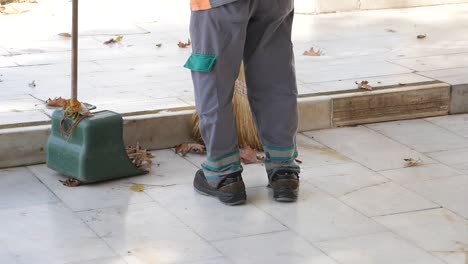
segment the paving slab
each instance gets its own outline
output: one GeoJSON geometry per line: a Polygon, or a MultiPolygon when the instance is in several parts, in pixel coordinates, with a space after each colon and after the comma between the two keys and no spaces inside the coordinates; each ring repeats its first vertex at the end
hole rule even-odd
{"type": "Polygon", "coordinates": [[[413,58],[394,60],[392,62],[399,65],[412,69],[416,71],[427,71],[444,69],[468,67],[468,53],[460,53],[458,54],[451,54],[413,58]]]}
{"type": "Polygon", "coordinates": [[[132,178],[116,181],[102,183],[93,185],[83,186],[79,188],[71,188],[63,185],[63,182],[69,178],[67,178],[46,167],[46,165],[37,165],[28,167],[31,172],[49,189],[67,205],[71,209],[74,211],[80,211],[103,208],[115,206],[121,206],[138,203],[147,202],[151,202],[152,200],[148,195],[142,192],[134,192],[129,188],[133,185],[131,182],[132,178]]]}
{"type": "Polygon", "coordinates": [[[36,178],[27,168],[22,167],[20,168],[0,169],[0,176],[2,180],[0,183],[0,191],[2,194],[2,198],[0,202],[0,209],[25,207],[35,205],[42,204],[55,203],[59,202],[56,196],[51,192],[40,182],[36,178]]]}
{"type": "Polygon", "coordinates": [[[434,159],[455,169],[464,170],[466,170],[468,166],[467,164],[468,156],[468,148],[462,148],[460,149],[450,150],[437,152],[427,153],[428,156],[434,159]]]}
{"type": "Polygon", "coordinates": [[[444,262],[398,236],[389,232],[356,237],[316,243],[318,247],[332,257],[341,263],[346,264],[363,264],[386,263],[390,264],[403,263],[426,264],[426,263],[441,264],[444,262]]]}
{"type": "Polygon", "coordinates": [[[433,161],[425,155],[398,143],[374,131],[362,126],[357,127],[344,128],[306,132],[305,135],[309,136],[331,148],[345,155],[349,158],[364,165],[369,168],[377,171],[382,170],[395,169],[405,167],[404,158],[422,159],[423,163],[433,163],[433,161]]]}
{"type": "Polygon", "coordinates": [[[295,264],[306,263],[329,264],[338,264],[334,260],[319,250],[308,243],[302,238],[293,232],[287,231],[241,238],[230,240],[220,241],[214,243],[215,247],[228,257],[235,263],[241,264],[268,263],[276,264],[287,263],[295,264]],[[284,248],[286,244],[294,245],[294,248],[284,248]]]}
{"type": "Polygon", "coordinates": [[[148,263],[149,261],[161,263],[168,263],[187,262],[201,260],[212,257],[218,257],[222,256],[216,249],[201,238],[197,234],[184,224],[176,217],[154,202],[141,204],[80,212],[79,215],[88,226],[98,235],[116,252],[125,259],[128,263],[148,263]]]}
{"type": "Polygon", "coordinates": [[[50,118],[42,112],[35,110],[28,111],[18,112],[14,111],[0,112],[0,128],[8,128],[22,126],[30,126],[41,125],[46,124],[50,122],[50,118]]]}
{"type": "Polygon", "coordinates": [[[365,125],[369,128],[397,141],[415,150],[423,153],[426,152],[433,152],[468,147],[468,139],[458,135],[443,128],[423,120],[408,120],[404,121],[400,121],[365,125]]]}
{"type": "Polygon", "coordinates": [[[21,263],[54,264],[85,261],[99,258],[103,258],[115,256],[115,253],[78,217],[69,209],[64,205],[60,203],[39,205],[22,208],[13,208],[0,210],[0,222],[3,231],[0,234],[0,241],[7,242],[9,251],[13,253],[17,261],[21,263]]]}
{"type": "Polygon", "coordinates": [[[445,117],[436,117],[425,119],[428,121],[444,128],[452,132],[465,137],[468,137],[468,114],[462,114],[460,115],[452,115],[445,117]]]}
{"type": "Polygon", "coordinates": [[[433,203],[426,199],[409,191],[395,183],[389,182],[360,188],[344,194],[339,198],[345,203],[366,215],[370,217],[394,214],[405,212],[424,210],[441,207],[440,205],[433,203]]]}
{"type": "MultiPolygon", "coordinates": [[[[365,81],[361,78],[355,78],[353,79],[341,80],[337,81],[323,82],[306,83],[300,86],[302,90],[299,92],[302,94],[318,94],[322,93],[329,94],[344,92],[349,92],[358,90],[356,82],[365,81]]],[[[373,77],[366,77],[365,80],[368,81],[371,86],[377,89],[380,88],[386,88],[391,87],[397,85],[401,86],[402,85],[420,83],[426,83],[434,81],[433,79],[412,73],[403,74],[389,75],[373,77]]]]}
{"type": "Polygon", "coordinates": [[[405,186],[412,184],[417,184],[424,181],[441,178],[457,176],[463,173],[448,166],[441,164],[437,163],[435,164],[423,164],[419,166],[411,167],[404,168],[391,170],[381,171],[378,173],[395,182],[405,186]]]}
{"type": "Polygon", "coordinates": [[[440,209],[426,210],[418,212],[412,212],[379,217],[373,218],[378,222],[384,225],[392,231],[420,247],[431,252],[450,252],[465,251],[468,240],[468,221],[462,217],[446,209],[440,209]]]}
{"type": "Polygon", "coordinates": [[[454,85],[464,84],[468,83],[468,77],[466,74],[467,70],[468,72],[468,67],[462,67],[458,68],[454,68],[438,70],[428,71],[422,71],[417,74],[422,75],[430,78],[435,79],[454,85]]]}
{"type": "Polygon", "coordinates": [[[419,194],[429,200],[433,201],[450,210],[468,219],[468,207],[466,203],[468,200],[468,192],[466,191],[468,188],[468,175],[462,175],[460,176],[436,179],[407,185],[407,188],[419,194]]]}
{"type": "Polygon", "coordinates": [[[373,171],[368,169],[363,166],[356,163],[347,163],[345,164],[341,164],[321,166],[306,168],[305,167],[301,173],[301,178],[306,181],[311,183],[319,188],[336,197],[339,197],[363,188],[380,184],[390,181],[373,171]]]}
{"type": "MultiPolygon", "coordinates": [[[[171,186],[160,188],[154,188],[147,191],[150,196],[178,217],[183,222],[192,228],[198,234],[208,241],[224,240],[242,237],[287,230],[285,226],[269,215],[251,204],[245,206],[235,207],[227,207],[214,198],[206,196],[202,197],[195,191],[192,184],[183,184],[185,185],[171,186]]],[[[263,177],[259,175],[248,175],[251,177],[263,177]]]]}
{"type": "Polygon", "coordinates": [[[347,237],[377,233],[385,230],[382,226],[338,200],[330,195],[307,183],[301,184],[300,198],[296,203],[290,204],[279,203],[271,200],[272,192],[264,187],[252,188],[249,195],[253,203],[259,208],[265,211],[284,224],[289,228],[299,234],[310,242],[317,242],[347,237]],[[313,222],[314,228],[310,227],[313,222]]]}

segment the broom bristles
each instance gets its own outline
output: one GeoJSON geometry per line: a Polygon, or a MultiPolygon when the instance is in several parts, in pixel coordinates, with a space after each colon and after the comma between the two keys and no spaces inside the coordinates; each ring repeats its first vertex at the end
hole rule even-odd
{"type": "MultiPolygon", "coordinates": [[[[238,140],[240,148],[250,147],[259,151],[263,151],[263,149],[256,125],[252,113],[247,94],[245,79],[244,67],[242,63],[240,73],[235,85],[234,95],[233,99],[234,111],[237,125],[238,135],[238,140]]],[[[200,131],[198,114],[196,112],[192,118],[192,138],[201,144],[203,141],[200,131]]]]}

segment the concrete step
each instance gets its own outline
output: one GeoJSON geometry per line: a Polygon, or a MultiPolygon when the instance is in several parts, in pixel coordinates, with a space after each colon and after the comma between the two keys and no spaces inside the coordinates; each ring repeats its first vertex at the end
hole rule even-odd
{"type": "MultiPolygon", "coordinates": [[[[380,122],[445,115],[451,113],[460,113],[467,109],[464,105],[452,107],[453,104],[460,105],[460,96],[465,96],[460,91],[460,85],[455,91],[448,83],[438,82],[421,83],[399,86],[383,87],[373,91],[351,90],[334,93],[310,94],[299,98],[299,132],[305,131],[380,122]]],[[[124,118],[124,144],[134,144],[138,142],[146,148],[153,150],[173,147],[178,144],[190,141],[191,128],[191,121],[194,113],[193,109],[173,109],[167,111],[126,116],[124,118]]],[[[0,129],[0,168],[29,165],[33,164],[44,163],[46,159],[45,152],[47,140],[50,132],[50,124],[0,129]]],[[[468,86],[464,86],[467,91],[468,86]]]]}

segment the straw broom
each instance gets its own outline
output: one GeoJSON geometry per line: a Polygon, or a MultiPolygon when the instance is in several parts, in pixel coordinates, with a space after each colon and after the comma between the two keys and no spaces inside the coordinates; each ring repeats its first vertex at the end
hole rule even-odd
{"type": "MultiPolygon", "coordinates": [[[[242,63],[239,76],[235,84],[233,102],[238,132],[238,140],[240,148],[244,148],[249,147],[259,151],[263,151],[263,149],[256,125],[252,115],[252,113],[247,95],[247,89],[245,77],[244,67],[242,63]]],[[[203,142],[200,132],[199,125],[199,119],[197,113],[194,113],[192,120],[192,128],[193,126],[192,135],[193,139],[201,143],[203,142]]]]}

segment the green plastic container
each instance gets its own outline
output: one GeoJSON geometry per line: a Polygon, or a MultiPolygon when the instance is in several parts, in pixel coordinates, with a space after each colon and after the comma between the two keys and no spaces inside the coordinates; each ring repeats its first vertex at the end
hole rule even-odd
{"type": "MultiPolygon", "coordinates": [[[[105,111],[97,112],[81,121],[70,136],[61,133],[60,124],[63,114],[63,110],[58,110],[53,113],[52,120],[52,129],[47,146],[47,166],[52,169],[64,175],[78,180],[83,183],[90,183],[144,174],[147,172],[140,170],[134,166],[128,157],[123,142],[123,120],[121,115],[117,113],[109,111],[105,111]]],[[[72,120],[65,120],[65,128],[69,127],[72,123],[72,120]]]]}

